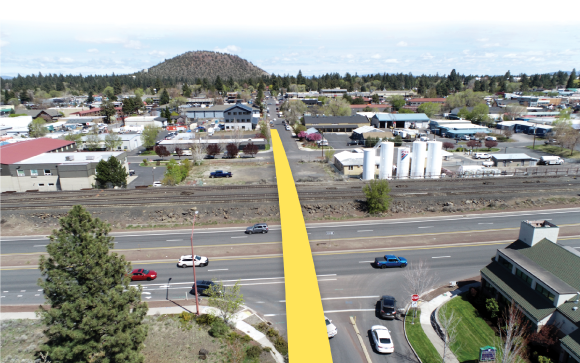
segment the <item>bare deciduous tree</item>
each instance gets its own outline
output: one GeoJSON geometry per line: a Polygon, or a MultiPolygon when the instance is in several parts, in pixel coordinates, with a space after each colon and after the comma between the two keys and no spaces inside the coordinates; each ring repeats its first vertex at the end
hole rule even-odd
{"type": "Polygon", "coordinates": [[[203,158],[205,154],[205,148],[204,144],[201,143],[201,138],[195,142],[191,144],[188,145],[188,148],[190,148],[192,153],[192,158],[195,165],[199,165],[203,159],[203,158]]]}
{"type": "MultiPolygon", "coordinates": [[[[425,260],[420,260],[408,265],[403,272],[403,277],[405,281],[404,289],[408,296],[409,301],[411,296],[415,294],[421,296],[436,286],[434,285],[438,282],[438,278],[428,265],[425,260]]],[[[415,314],[413,318],[414,320],[415,314]]]]}
{"type": "Polygon", "coordinates": [[[241,129],[241,125],[237,123],[237,120],[234,120],[233,130],[231,136],[232,136],[232,140],[231,142],[239,149],[242,137],[243,137],[243,130],[241,129]]]}
{"type": "Polygon", "coordinates": [[[461,318],[456,315],[454,309],[449,309],[447,303],[438,309],[438,320],[440,328],[437,332],[444,344],[443,355],[443,362],[445,362],[452,359],[454,355],[451,349],[452,345],[455,351],[462,349],[458,344],[458,328],[461,318]]]}
{"type": "Polygon", "coordinates": [[[512,303],[505,309],[501,319],[498,322],[499,334],[498,341],[496,344],[497,349],[496,354],[496,363],[516,363],[524,352],[527,342],[528,331],[529,325],[522,312],[512,300],[512,303]]]}

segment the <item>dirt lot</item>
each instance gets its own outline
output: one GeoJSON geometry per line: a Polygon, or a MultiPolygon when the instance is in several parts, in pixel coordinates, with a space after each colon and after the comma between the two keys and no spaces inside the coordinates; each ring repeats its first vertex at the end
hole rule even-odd
{"type": "Polygon", "coordinates": [[[257,184],[274,184],[276,181],[275,167],[273,162],[269,161],[251,158],[244,158],[233,161],[217,159],[211,160],[205,160],[202,165],[193,167],[189,177],[182,183],[185,185],[198,184],[203,179],[203,185],[234,185],[257,184]],[[228,172],[232,172],[232,178],[220,178],[214,179],[209,177],[210,173],[217,170],[222,170],[228,172]]]}

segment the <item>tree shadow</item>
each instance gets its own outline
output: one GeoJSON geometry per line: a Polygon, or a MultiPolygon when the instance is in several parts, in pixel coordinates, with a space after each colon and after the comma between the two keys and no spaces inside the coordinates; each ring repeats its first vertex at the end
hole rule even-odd
{"type": "MultiPolygon", "coordinates": [[[[177,306],[181,308],[185,311],[189,313],[193,313],[191,314],[195,313],[191,311],[180,304],[170,299],[169,300],[170,302],[177,306]]],[[[201,302],[201,299],[200,300],[201,302]]]]}

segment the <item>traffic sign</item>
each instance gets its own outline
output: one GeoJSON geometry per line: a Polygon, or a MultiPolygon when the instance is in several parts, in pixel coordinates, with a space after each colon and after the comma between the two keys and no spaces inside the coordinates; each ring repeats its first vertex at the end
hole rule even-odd
{"type": "Polygon", "coordinates": [[[411,307],[416,308],[418,304],[418,302],[416,301],[412,301],[411,307]]]}
{"type": "Polygon", "coordinates": [[[419,299],[419,295],[415,294],[413,295],[412,296],[412,301],[417,302],[419,299]]]}

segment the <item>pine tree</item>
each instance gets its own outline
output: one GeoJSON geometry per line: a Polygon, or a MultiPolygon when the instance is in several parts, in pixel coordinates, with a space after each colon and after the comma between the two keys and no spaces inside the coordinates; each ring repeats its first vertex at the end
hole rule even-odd
{"type": "Polygon", "coordinates": [[[72,208],[67,215],[59,220],[60,230],[53,230],[47,249],[48,257],[41,256],[39,264],[42,277],[38,282],[51,309],[40,308],[40,317],[47,328],[44,332],[48,340],[39,348],[48,354],[50,361],[64,363],[96,361],[113,363],[120,362],[142,362],[144,358],[140,352],[147,334],[147,328],[142,322],[148,310],[147,304],[141,301],[142,289],[129,286],[129,278],[127,274],[131,269],[131,265],[124,257],[114,253],[109,254],[109,250],[113,248],[113,238],[108,235],[111,229],[110,225],[97,218],[93,218],[82,206],[78,205],[72,208]]]}
{"type": "Polygon", "coordinates": [[[93,103],[94,101],[93,92],[94,91],[90,90],[88,92],[88,97],[86,101],[87,104],[93,103]]]}
{"type": "Polygon", "coordinates": [[[529,81],[528,77],[525,73],[521,75],[520,80],[521,84],[520,87],[520,91],[525,92],[527,92],[529,89],[529,81]]]}
{"type": "Polygon", "coordinates": [[[216,90],[220,91],[220,93],[223,89],[223,84],[221,79],[219,75],[216,78],[215,82],[215,86],[216,90]]]}
{"type": "Polygon", "coordinates": [[[169,103],[170,99],[169,95],[166,89],[163,89],[162,93],[160,97],[160,105],[166,105],[169,103]]]}
{"type": "Polygon", "coordinates": [[[118,95],[122,93],[122,88],[121,83],[118,77],[116,77],[114,81],[114,87],[113,85],[115,95],[118,95]]]}
{"type": "Polygon", "coordinates": [[[574,68],[571,73],[566,85],[566,89],[574,88],[574,79],[575,81],[577,77],[576,75],[575,68],[574,68]]]}

